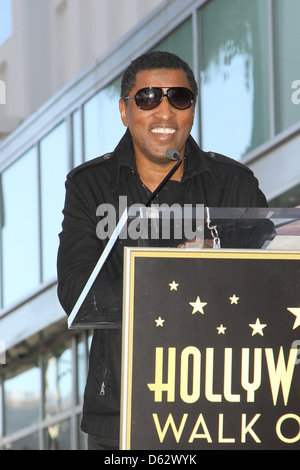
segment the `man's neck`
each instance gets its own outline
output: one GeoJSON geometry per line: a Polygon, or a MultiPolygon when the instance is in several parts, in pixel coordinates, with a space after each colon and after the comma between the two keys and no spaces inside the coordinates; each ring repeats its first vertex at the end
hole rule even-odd
{"type": "MultiPolygon", "coordinates": [[[[148,160],[142,161],[138,158],[136,158],[136,164],[140,179],[147,188],[152,192],[153,192],[170,171],[177,162],[172,162],[164,164],[159,164],[152,162],[148,160]]],[[[180,181],[182,177],[183,171],[183,162],[181,164],[172,176],[171,179],[176,181],[180,181]]]]}

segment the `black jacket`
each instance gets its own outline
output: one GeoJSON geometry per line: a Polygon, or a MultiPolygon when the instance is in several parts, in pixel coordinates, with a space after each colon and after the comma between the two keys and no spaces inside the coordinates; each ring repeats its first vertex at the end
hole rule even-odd
{"type": "MultiPolygon", "coordinates": [[[[69,315],[107,242],[97,237],[96,230],[100,217],[96,215],[98,206],[105,203],[116,207],[116,223],[119,218],[119,196],[127,196],[127,206],[137,203],[144,204],[149,194],[139,177],[134,160],[131,136],[127,130],[114,152],[84,163],[69,173],[66,182],[66,197],[64,211],[63,229],[60,235],[60,245],[58,255],[58,296],[65,311],[69,315]]],[[[123,245],[118,243],[82,305],[82,317],[92,319],[95,315],[103,321],[103,328],[95,329],[90,355],[90,363],[85,395],[82,425],[83,431],[105,437],[118,438],[119,430],[121,331],[122,268],[123,245]]],[[[258,182],[250,169],[232,159],[215,153],[202,151],[190,136],[186,146],[184,175],[181,182],[170,180],[156,197],[155,204],[203,204],[209,207],[261,207],[268,206],[265,197],[258,186],[258,182]]]]}

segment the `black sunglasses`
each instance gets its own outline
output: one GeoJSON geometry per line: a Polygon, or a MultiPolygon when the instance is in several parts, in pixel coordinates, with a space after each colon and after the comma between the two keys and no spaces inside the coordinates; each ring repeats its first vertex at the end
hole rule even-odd
{"type": "Polygon", "coordinates": [[[143,110],[151,110],[157,107],[161,102],[166,95],[171,105],[177,109],[182,110],[188,109],[194,101],[194,97],[193,93],[189,89],[182,87],[147,87],[142,89],[141,89],[133,96],[127,96],[123,97],[124,100],[131,99],[135,99],[136,106],[143,110]],[[166,93],[163,91],[166,89],[166,93]]]}

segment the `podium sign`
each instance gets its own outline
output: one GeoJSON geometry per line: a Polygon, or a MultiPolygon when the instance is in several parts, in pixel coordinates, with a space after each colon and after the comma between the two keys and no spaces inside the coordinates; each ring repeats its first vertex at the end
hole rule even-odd
{"type": "Polygon", "coordinates": [[[198,250],[125,248],[124,273],[123,346],[121,417],[121,449],[167,450],[242,449],[300,449],[300,253],[259,250],[198,250]]]}

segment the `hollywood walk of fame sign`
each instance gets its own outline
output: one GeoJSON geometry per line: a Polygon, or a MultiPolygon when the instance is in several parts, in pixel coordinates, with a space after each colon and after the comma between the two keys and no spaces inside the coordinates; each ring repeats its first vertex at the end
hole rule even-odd
{"type": "Polygon", "coordinates": [[[124,272],[126,281],[124,288],[122,388],[121,413],[121,449],[166,449],[170,450],[223,449],[300,449],[300,252],[282,252],[223,250],[162,250],[126,248],[124,272]]]}

